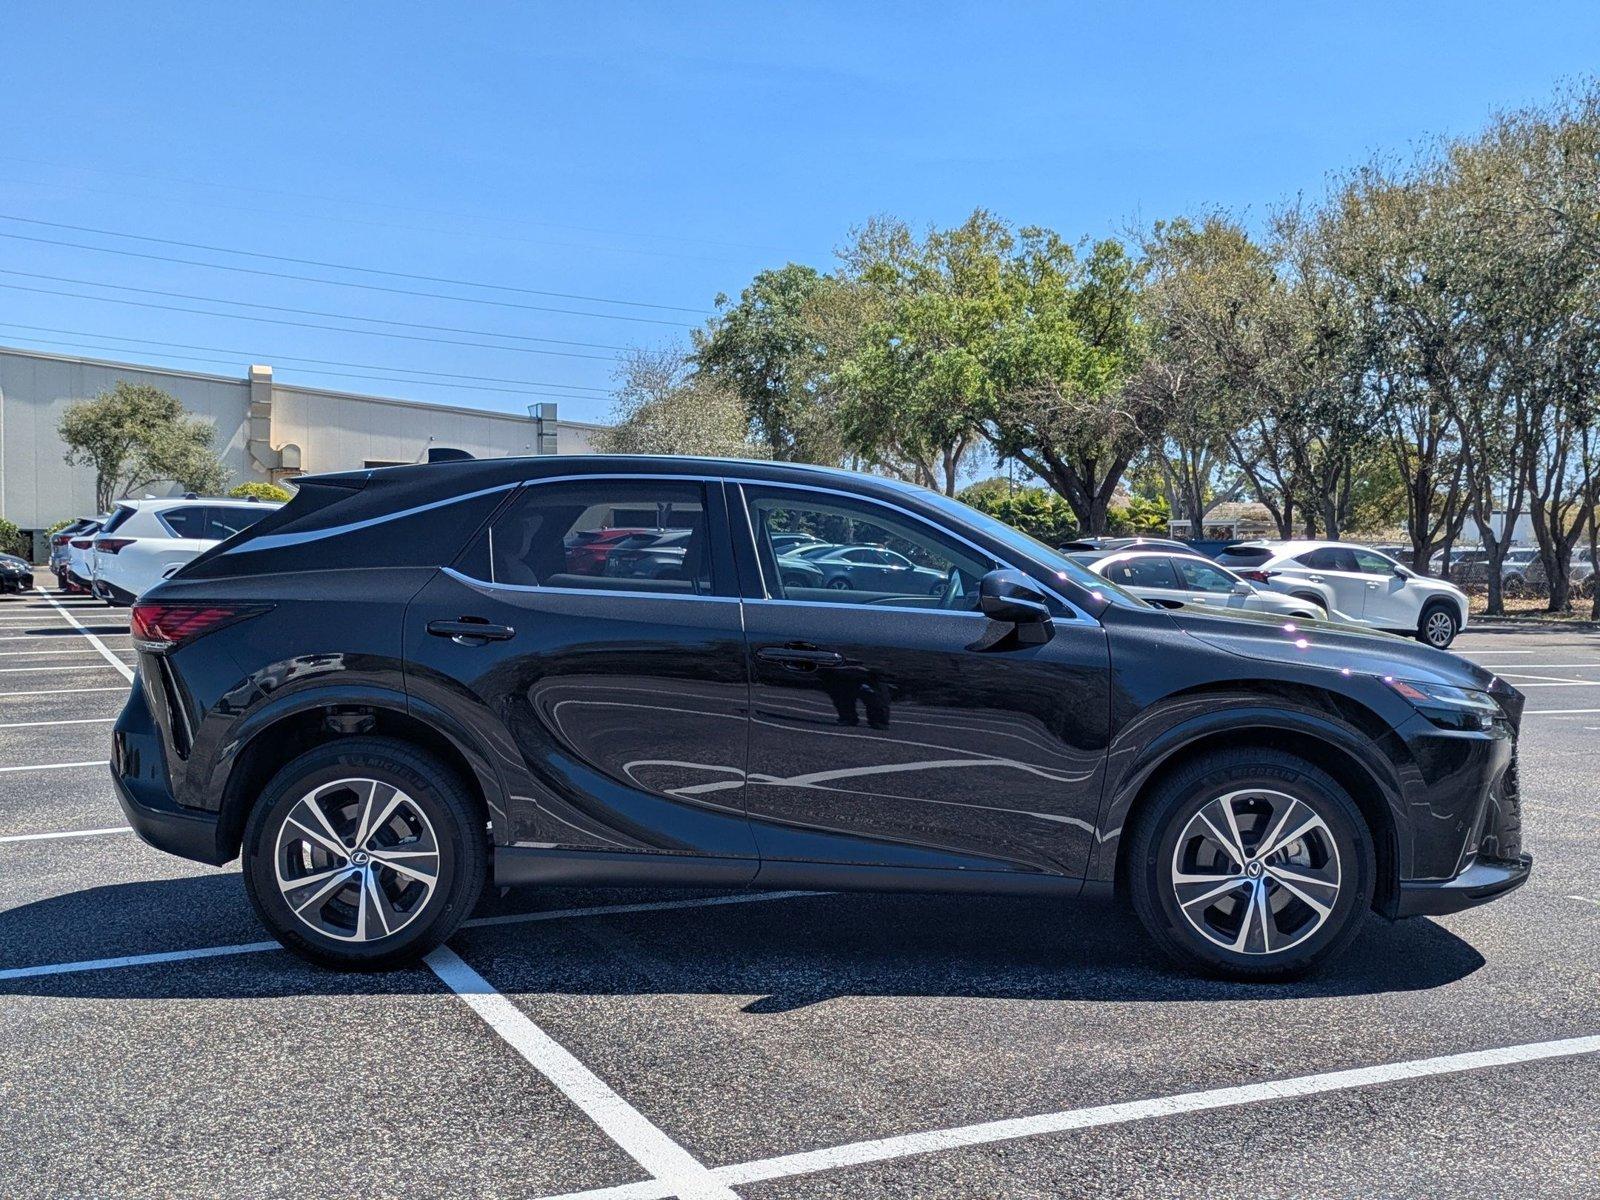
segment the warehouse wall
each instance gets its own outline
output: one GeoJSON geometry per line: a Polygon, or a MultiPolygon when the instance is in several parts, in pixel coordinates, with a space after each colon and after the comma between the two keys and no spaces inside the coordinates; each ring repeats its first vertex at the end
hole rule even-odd
{"type": "MultiPolygon", "coordinates": [[[[119,380],[158,387],[176,396],[186,410],[216,426],[216,445],[233,484],[268,478],[249,450],[250,382],[246,375],[234,378],[0,347],[0,514],[25,530],[44,529],[62,520],[93,511],[94,473],[88,466],[67,466],[57,428],[67,407],[111,388],[119,380]]],[[[366,462],[421,462],[430,445],[456,447],[481,457],[540,453],[539,425],[528,416],[307,388],[279,383],[263,372],[271,397],[271,446],[297,445],[300,469],[307,473],[361,468],[366,462]]],[[[554,421],[554,451],[563,454],[588,452],[599,425],[554,421]]]]}

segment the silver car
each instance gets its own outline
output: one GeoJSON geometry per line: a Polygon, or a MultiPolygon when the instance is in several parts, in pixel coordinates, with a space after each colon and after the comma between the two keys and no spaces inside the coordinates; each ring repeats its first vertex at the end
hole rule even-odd
{"type": "Polygon", "coordinates": [[[1200,605],[1220,611],[1251,611],[1298,619],[1315,619],[1324,615],[1314,606],[1302,600],[1257,587],[1230,570],[1198,554],[1136,549],[1100,554],[1075,554],[1071,556],[1096,573],[1159,606],[1200,605]]]}

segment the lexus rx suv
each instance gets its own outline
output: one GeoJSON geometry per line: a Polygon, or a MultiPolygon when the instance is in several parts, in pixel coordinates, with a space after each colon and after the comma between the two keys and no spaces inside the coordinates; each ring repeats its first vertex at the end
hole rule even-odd
{"type": "Polygon", "coordinates": [[[1448,653],[1355,629],[1257,614],[1158,609],[994,519],[915,486],[824,468],[717,460],[591,456],[444,462],[302,478],[298,496],[147,591],[131,612],[138,676],[114,729],[111,770],[131,825],[151,844],[211,865],[242,856],[244,884],[259,916],[285,946],[323,965],[371,969],[409,962],[451,935],[488,886],[586,884],[951,891],[1123,899],[1164,949],[1195,969],[1255,980],[1288,977],[1325,961],[1349,943],[1368,909],[1392,918],[1460,910],[1518,887],[1532,868],[1521,847],[1515,754],[1522,695],[1488,672],[1448,653]],[[833,544],[886,547],[920,566],[915,578],[841,590],[784,576],[773,535],[797,530],[833,544]],[[684,532],[682,564],[662,576],[573,572],[568,550],[586,531],[642,526],[684,532]],[[938,570],[943,584],[932,594],[920,570],[938,570]]]}
{"type": "Polygon", "coordinates": [[[1301,540],[1272,543],[1261,542],[1232,544],[1217,555],[1217,562],[1242,574],[1246,579],[1312,604],[1341,620],[1414,637],[1437,649],[1446,649],[1468,622],[1467,595],[1448,581],[1422,576],[1377,550],[1353,544],[1301,540]]]}

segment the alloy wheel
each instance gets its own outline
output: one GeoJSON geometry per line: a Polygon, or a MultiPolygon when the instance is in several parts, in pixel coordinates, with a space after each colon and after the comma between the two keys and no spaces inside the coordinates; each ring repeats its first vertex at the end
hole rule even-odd
{"type": "Polygon", "coordinates": [[[1441,610],[1437,610],[1430,614],[1425,624],[1424,635],[1430,645],[1439,648],[1447,646],[1454,636],[1454,623],[1449,614],[1441,610]]]}
{"type": "Polygon", "coordinates": [[[1254,955],[1278,954],[1306,940],[1325,924],[1335,907],[1341,887],[1341,863],[1335,839],[1325,820],[1307,802],[1279,791],[1253,788],[1231,792],[1208,801],[1191,817],[1177,840],[1171,867],[1171,882],[1176,903],[1189,925],[1209,942],[1234,953],[1254,955]]]}
{"type": "Polygon", "coordinates": [[[393,785],[369,778],[346,778],[318,785],[290,808],[279,829],[274,850],[274,874],[284,901],[297,919],[320,935],[348,942],[371,942],[400,932],[425,909],[438,881],[440,850],[433,826],[415,800],[393,785]]]}

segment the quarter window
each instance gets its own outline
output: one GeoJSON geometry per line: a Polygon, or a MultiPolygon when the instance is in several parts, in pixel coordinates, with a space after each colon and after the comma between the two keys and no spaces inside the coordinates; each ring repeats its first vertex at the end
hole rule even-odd
{"type": "Polygon", "coordinates": [[[1115,583],[1128,587],[1143,588],[1176,589],[1181,586],[1173,570],[1170,560],[1161,556],[1139,556],[1111,563],[1104,570],[1105,577],[1115,583]]]}
{"type": "Polygon", "coordinates": [[[713,594],[711,562],[703,488],[698,483],[657,480],[601,480],[528,485],[493,522],[482,542],[465,560],[468,571],[486,573],[492,582],[522,586],[610,590],[622,592],[700,595],[713,594]]]}

